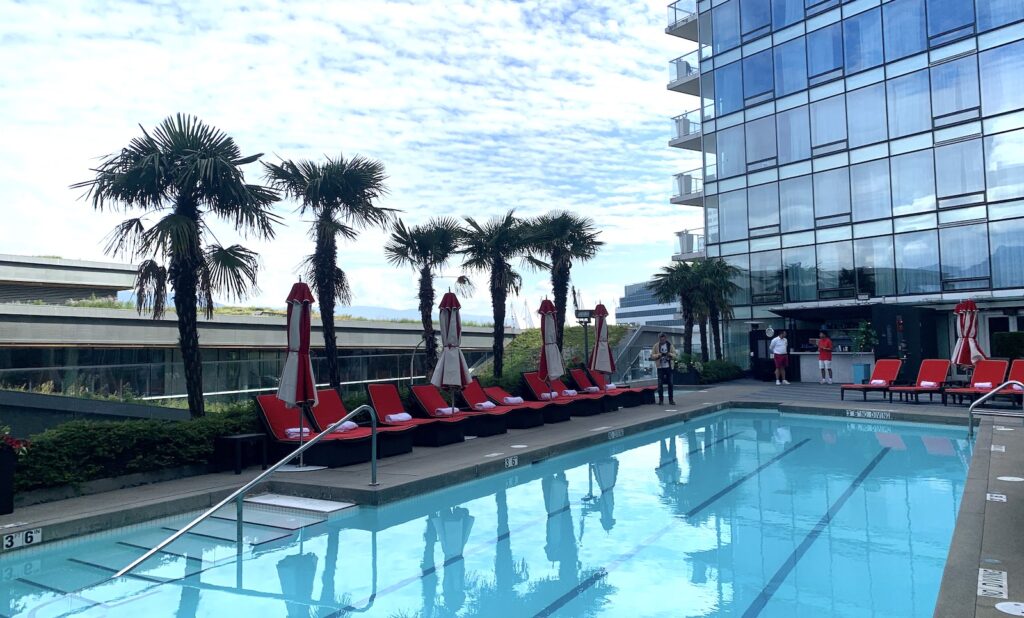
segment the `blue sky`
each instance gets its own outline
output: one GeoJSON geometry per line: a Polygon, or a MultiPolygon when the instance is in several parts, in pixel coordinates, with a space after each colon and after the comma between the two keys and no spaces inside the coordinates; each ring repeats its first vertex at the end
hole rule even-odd
{"type": "MultiPolygon", "coordinates": [[[[487,217],[514,208],[525,217],[561,207],[594,217],[608,245],[597,260],[573,268],[574,280],[588,302],[615,303],[624,284],[642,280],[667,261],[674,248],[674,231],[701,226],[698,210],[668,205],[671,174],[698,166],[686,153],[667,147],[671,117],[695,107],[697,100],[666,90],[668,60],[689,51],[687,42],[664,35],[664,1],[518,2],[499,0],[472,2],[354,0],[251,2],[0,0],[0,214],[5,225],[0,252],[103,260],[102,239],[122,216],[94,212],[67,185],[89,177],[89,166],[168,114],[190,112],[233,135],[245,154],[263,152],[271,159],[357,153],[380,159],[388,167],[390,194],[381,204],[402,210],[405,221],[415,224],[435,215],[487,217]]],[[[414,273],[388,267],[381,252],[383,232],[367,232],[341,249],[340,262],[352,278],[356,304],[414,309],[414,273]]],[[[270,243],[245,242],[261,254],[264,267],[252,304],[280,305],[295,275],[300,256],[311,251],[305,223],[293,213],[294,203],[277,205],[287,224],[270,243]]],[[[525,273],[523,301],[535,306],[548,290],[544,274],[525,273]]],[[[485,285],[463,303],[467,313],[490,314],[485,285]]],[[[214,229],[224,244],[236,240],[224,226],[214,229]]],[[[259,169],[251,165],[248,178],[259,179],[259,169]]]]}

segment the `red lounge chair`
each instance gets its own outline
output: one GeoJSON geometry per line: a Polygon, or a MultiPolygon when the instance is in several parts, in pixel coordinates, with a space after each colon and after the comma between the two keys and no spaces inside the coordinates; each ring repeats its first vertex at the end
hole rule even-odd
{"type": "MultiPolygon", "coordinates": [[[[388,457],[411,452],[413,447],[414,425],[403,426],[378,423],[378,457],[388,457]]],[[[333,423],[343,418],[349,413],[337,392],[332,389],[318,390],[319,404],[311,409],[313,424],[317,432],[322,431],[333,423]]],[[[361,415],[353,420],[367,427],[369,422],[365,415],[361,415]]]]}
{"type": "Polygon", "coordinates": [[[655,400],[655,394],[658,386],[627,387],[617,387],[613,389],[607,389],[608,383],[604,375],[598,372],[592,372],[590,375],[595,385],[605,391],[613,394],[621,391],[633,393],[641,398],[638,405],[649,404],[653,404],[655,400]]]}
{"type": "Polygon", "coordinates": [[[393,414],[406,413],[407,411],[396,386],[392,384],[369,384],[367,390],[371,405],[377,413],[379,422],[386,425],[414,426],[413,444],[417,446],[427,446],[436,447],[464,441],[465,417],[423,418],[416,418],[400,423],[388,423],[386,417],[393,414]]]}
{"type": "MultiPolygon", "coordinates": [[[[581,403],[575,415],[584,416],[589,416],[599,414],[605,411],[605,403],[611,399],[602,393],[587,393],[576,391],[576,395],[562,395],[573,401],[581,403]]],[[[556,379],[551,381],[552,390],[561,393],[572,390],[560,379],[556,379]]]]}
{"type": "MultiPolygon", "coordinates": [[[[562,422],[570,420],[568,401],[555,402],[545,401],[532,401],[526,400],[523,404],[515,404],[520,407],[527,407],[541,411],[543,415],[544,423],[548,424],[562,422]]],[[[496,402],[502,402],[505,398],[512,397],[509,393],[502,388],[496,386],[484,388],[485,393],[496,402]]]]}
{"type": "Polygon", "coordinates": [[[920,394],[927,393],[931,402],[935,393],[942,393],[951,361],[944,359],[927,359],[922,361],[915,384],[911,386],[891,386],[888,392],[890,403],[893,398],[893,393],[899,393],[901,401],[905,396],[908,400],[912,395],[915,403],[919,403],[920,394]]]}
{"type": "Polygon", "coordinates": [[[1005,360],[989,360],[979,360],[975,365],[969,387],[949,388],[945,390],[946,394],[955,396],[957,403],[961,403],[966,395],[972,402],[978,397],[989,392],[1003,384],[1009,362],[1005,360]],[[989,383],[990,387],[978,387],[977,384],[989,383]]]}
{"type": "MultiPolygon", "coordinates": [[[[1024,383],[1024,359],[1017,359],[1012,362],[1006,381],[1015,381],[1024,383]]],[[[1012,385],[1000,389],[999,396],[1007,395],[1017,397],[1024,397],[1024,389],[1018,390],[1022,387],[1016,387],[1012,385]]]]}
{"type": "Polygon", "coordinates": [[[847,384],[841,385],[841,400],[845,399],[845,390],[853,390],[862,392],[865,401],[867,393],[874,391],[885,393],[896,379],[903,361],[896,359],[884,359],[876,362],[870,378],[867,384],[847,384]]]}
{"type": "Polygon", "coordinates": [[[506,424],[508,428],[523,429],[543,425],[544,421],[543,413],[540,409],[531,406],[516,404],[511,405],[503,403],[501,399],[494,401],[490,400],[478,380],[474,379],[462,390],[462,396],[471,409],[478,409],[477,406],[486,402],[492,403],[496,405],[494,409],[506,412],[506,424]]]}
{"type": "MultiPolygon", "coordinates": [[[[306,463],[319,466],[336,467],[367,462],[371,460],[371,429],[361,427],[350,431],[327,435],[317,444],[305,451],[303,458],[306,463]]],[[[281,459],[298,447],[300,442],[299,438],[289,438],[286,434],[286,429],[299,427],[299,409],[286,407],[285,403],[272,394],[256,396],[258,415],[270,439],[271,452],[274,459],[281,459]]],[[[311,430],[307,440],[314,436],[315,432],[311,425],[311,419],[306,419],[303,425],[311,430]]]]}
{"type": "MultiPolygon", "coordinates": [[[[505,412],[494,409],[486,411],[467,411],[461,410],[452,415],[467,418],[465,434],[481,437],[502,434],[507,432],[505,412]]],[[[435,413],[437,409],[450,407],[451,403],[437,388],[431,384],[413,386],[411,389],[413,398],[425,416],[433,418],[445,418],[435,413]]]]}
{"type": "Polygon", "coordinates": [[[617,407],[632,407],[640,404],[640,394],[620,389],[612,390],[603,389],[592,382],[584,369],[577,368],[570,370],[570,374],[578,389],[582,392],[594,392],[601,393],[605,395],[609,404],[609,409],[617,409],[617,407]],[[596,391],[589,391],[586,389],[596,389],[596,391]]]}
{"type": "Polygon", "coordinates": [[[549,385],[540,379],[537,372],[524,372],[522,375],[524,381],[530,394],[535,400],[550,403],[556,406],[564,406],[569,416],[586,414],[586,412],[581,410],[581,407],[589,407],[593,404],[584,401],[571,399],[561,394],[561,390],[549,385]],[[546,398],[542,395],[546,393],[556,393],[554,397],[550,398],[546,398]]]}

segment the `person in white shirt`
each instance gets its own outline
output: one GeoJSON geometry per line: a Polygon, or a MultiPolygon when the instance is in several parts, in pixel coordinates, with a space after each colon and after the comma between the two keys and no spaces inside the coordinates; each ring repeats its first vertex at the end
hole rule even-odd
{"type": "Polygon", "coordinates": [[[769,344],[769,351],[773,356],[775,367],[776,385],[789,384],[786,378],[786,368],[788,365],[788,342],[785,330],[781,330],[777,335],[769,344]]]}

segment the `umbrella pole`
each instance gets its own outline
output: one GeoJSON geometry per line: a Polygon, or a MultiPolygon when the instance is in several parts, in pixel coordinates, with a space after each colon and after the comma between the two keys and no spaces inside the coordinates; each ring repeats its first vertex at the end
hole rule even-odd
{"type": "MultiPolygon", "coordinates": [[[[299,446],[300,450],[304,441],[304,426],[305,404],[300,404],[298,408],[299,410],[299,439],[300,437],[299,446]]],[[[299,461],[298,466],[303,468],[303,458],[304,452],[299,452],[299,461]]]]}

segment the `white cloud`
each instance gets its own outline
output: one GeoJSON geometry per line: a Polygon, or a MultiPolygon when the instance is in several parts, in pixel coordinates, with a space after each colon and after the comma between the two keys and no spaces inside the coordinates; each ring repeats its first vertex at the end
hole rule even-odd
{"type": "MultiPolygon", "coordinates": [[[[643,279],[674,251],[672,231],[700,226],[698,211],[668,205],[670,176],[698,165],[693,157],[669,149],[670,117],[696,106],[695,99],[665,91],[668,60],[688,50],[685,42],[664,35],[664,2],[610,0],[580,4],[570,2],[337,0],[330,2],[81,2],[0,0],[0,130],[6,146],[0,154],[0,212],[4,219],[2,252],[102,259],[102,238],[119,219],[116,213],[96,213],[67,186],[89,177],[89,166],[168,114],[192,112],[234,136],[245,153],[264,152],[268,158],[311,158],[342,152],[380,158],[388,167],[391,193],[381,204],[401,210],[414,223],[438,214],[486,217],[514,207],[525,216],[563,207],[595,217],[609,246],[600,258],[574,268],[574,279],[588,296],[613,304],[623,285],[643,279]]],[[[413,308],[414,273],[389,268],[383,258],[379,231],[342,247],[340,261],[352,277],[358,304],[413,308]]],[[[286,202],[278,210],[288,221],[273,241],[247,243],[261,253],[265,268],[254,304],[279,305],[310,245],[305,223],[286,202]]],[[[545,290],[543,274],[525,273],[524,300],[533,304],[545,290]]],[[[476,295],[464,303],[470,313],[490,313],[486,285],[478,285],[476,295]]],[[[235,240],[226,225],[214,227],[221,241],[235,240]]]]}

